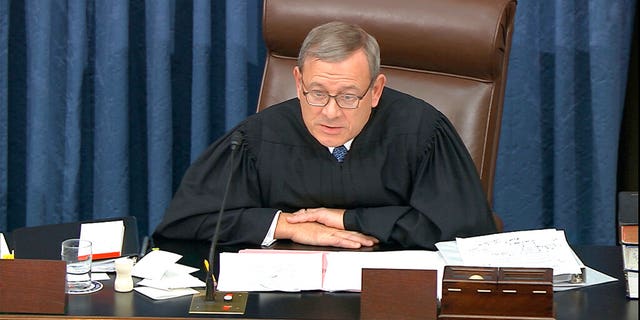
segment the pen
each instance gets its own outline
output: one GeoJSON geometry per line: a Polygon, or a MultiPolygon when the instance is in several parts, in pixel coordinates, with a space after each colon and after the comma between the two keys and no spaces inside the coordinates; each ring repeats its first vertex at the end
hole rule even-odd
{"type": "Polygon", "coordinates": [[[210,272],[209,266],[209,262],[206,259],[202,261],[204,261],[204,265],[207,272],[207,274],[211,274],[211,278],[213,282],[214,286],[214,288],[217,284],[217,281],[213,272],[210,272]]]}

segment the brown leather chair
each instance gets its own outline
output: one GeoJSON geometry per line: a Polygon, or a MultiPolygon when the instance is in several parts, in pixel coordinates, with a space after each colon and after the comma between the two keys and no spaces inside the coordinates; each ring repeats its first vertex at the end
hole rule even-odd
{"type": "MultiPolygon", "coordinates": [[[[474,161],[488,200],[491,204],[506,80],[508,60],[512,36],[516,4],[515,0],[333,0],[314,1],[292,0],[264,0],[263,33],[268,52],[258,104],[258,111],[276,103],[295,97],[297,92],[291,70],[295,65],[300,46],[307,33],[315,26],[329,21],[340,20],[360,25],[378,40],[381,50],[381,71],[388,77],[387,86],[416,96],[432,104],[447,116],[460,134],[474,161]]],[[[502,231],[502,221],[496,216],[498,227],[502,231]]]]}

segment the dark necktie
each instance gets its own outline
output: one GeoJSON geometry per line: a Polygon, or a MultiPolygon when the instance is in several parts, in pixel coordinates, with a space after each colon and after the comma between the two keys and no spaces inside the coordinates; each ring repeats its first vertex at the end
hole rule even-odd
{"type": "Polygon", "coordinates": [[[343,162],[346,155],[348,151],[346,147],[344,146],[338,146],[340,147],[335,147],[332,153],[335,158],[336,158],[339,163],[343,162]]]}

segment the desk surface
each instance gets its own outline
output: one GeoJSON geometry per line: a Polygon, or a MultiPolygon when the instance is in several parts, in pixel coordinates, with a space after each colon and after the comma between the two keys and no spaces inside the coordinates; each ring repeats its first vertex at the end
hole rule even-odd
{"type": "MultiPolygon", "coordinates": [[[[608,319],[625,320],[638,319],[638,301],[625,298],[625,288],[622,271],[621,248],[614,246],[586,246],[574,248],[576,252],[587,266],[622,280],[580,289],[554,293],[554,301],[556,306],[557,320],[580,319],[608,319]]],[[[268,292],[266,293],[250,293],[245,315],[225,315],[224,318],[268,319],[360,319],[360,293],[340,293],[318,292],[290,293],[268,292]]],[[[188,312],[192,296],[159,301],[155,301],[136,292],[118,293],[113,290],[113,281],[105,281],[103,289],[97,293],[86,295],[68,295],[68,314],[59,318],[69,319],[104,318],[116,317],[121,318],[137,317],[136,319],[154,318],[217,317],[213,315],[190,315],[188,312]]],[[[14,315],[0,314],[0,319],[34,318],[34,315],[14,315]]],[[[42,318],[57,318],[52,316],[42,318]]]]}

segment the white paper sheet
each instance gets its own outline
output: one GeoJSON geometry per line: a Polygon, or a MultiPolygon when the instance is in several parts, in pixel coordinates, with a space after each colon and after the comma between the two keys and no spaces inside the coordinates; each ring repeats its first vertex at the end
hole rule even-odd
{"type": "Polygon", "coordinates": [[[436,270],[438,284],[437,295],[440,299],[442,277],[444,268],[444,261],[438,253],[434,251],[407,250],[405,251],[369,252],[332,252],[327,254],[327,268],[324,279],[323,290],[332,291],[361,291],[362,268],[399,269],[436,270]]]}
{"type": "Polygon", "coordinates": [[[91,275],[91,280],[95,281],[99,281],[108,280],[110,279],[109,275],[107,273],[99,272],[92,272],[91,275]]]}
{"type": "Polygon", "coordinates": [[[182,296],[191,295],[199,292],[195,290],[190,288],[175,289],[169,290],[165,290],[149,287],[140,286],[133,289],[138,292],[155,300],[163,300],[182,296]]]}
{"type": "Polygon", "coordinates": [[[305,290],[318,290],[322,288],[323,264],[323,252],[311,253],[305,251],[277,254],[270,250],[263,250],[266,252],[242,253],[233,253],[225,252],[220,254],[220,268],[218,284],[218,289],[222,291],[286,291],[295,292],[305,290]]]}
{"type": "Polygon", "coordinates": [[[6,255],[10,255],[11,253],[9,250],[7,243],[3,234],[4,233],[0,233],[0,259],[1,259],[6,255]]]}
{"type": "Polygon", "coordinates": [[[157,280],[161,279],[165,272],[171,268],[172,268],[175,263],[183,257],[178,254],[161,250],[153,250],[145,255],[142,259],[135,264],[132,271],[132,276],[143,278],[157,280]]]}
{"type": "Polygon", "coordinates": [[[185,288],[198,287],[205,287],[206,285],[204,282],[193,276],[189,274],[179,273],[172,273],[168,272],[160,279],[156,280],[148,279],[144,279],[137,283],[137,285],[151,287],[165,290],[185,288]]]}

